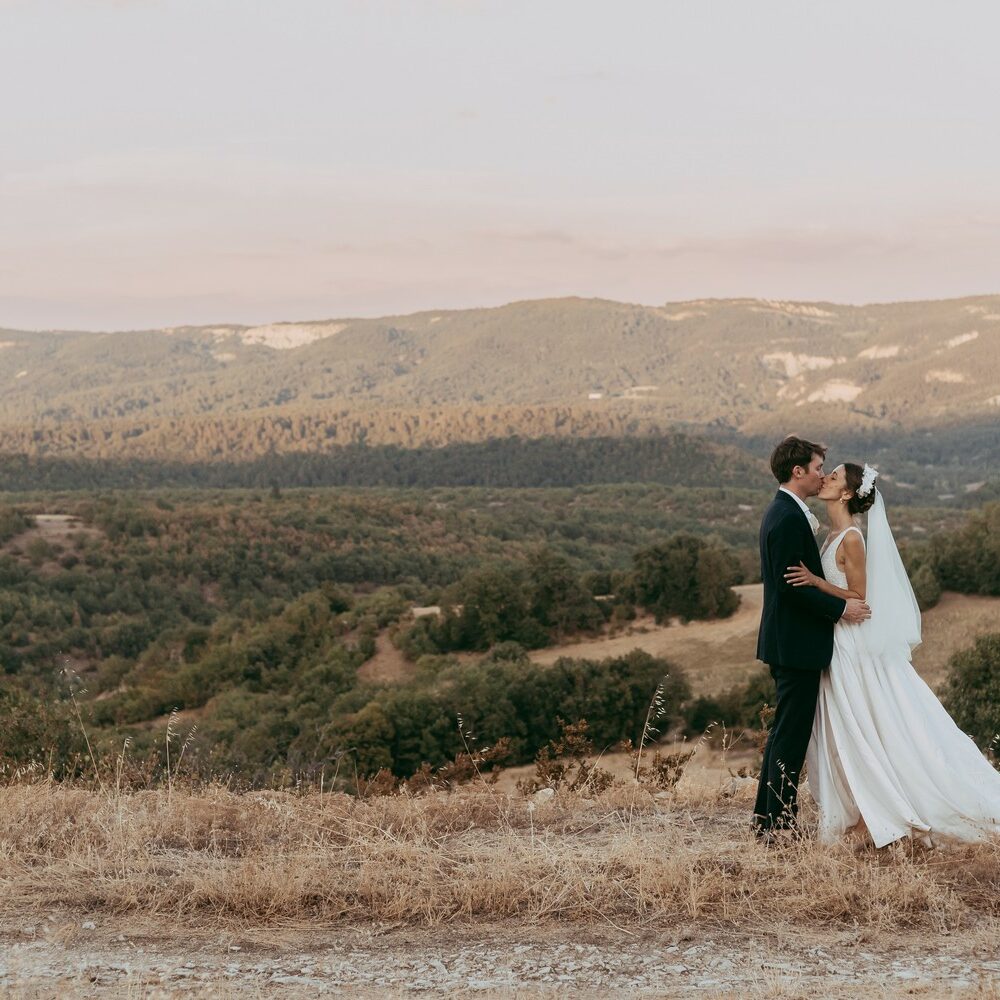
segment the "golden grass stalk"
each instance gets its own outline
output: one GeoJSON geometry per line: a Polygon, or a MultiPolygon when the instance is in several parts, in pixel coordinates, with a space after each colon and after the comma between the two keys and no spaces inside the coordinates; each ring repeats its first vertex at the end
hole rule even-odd
{"type": "Polygon", "coordinates": [[[541,805],[485,787],[358,800],[340,793],[232,792],[220,787],[129,792],[111,799],[102,793],[48,783],[0,787],[0,877],[8,910],[51,906],[197,919],[214,924],[384,921],[431,925],[444,922],[515,919],[535,923],[595,920],[633,929],[703,921],[764,930],[778,921],[816,927],[861,926],[886,930],[912,926],[938,930],[994,922],[1000,909],[995,887],[1000,876],[1000,851],[996,842],[931,852],[908,847],[856,854],[846,845],[827,849],[809,841],[780,851],[760,847],[746,831],[746,806],[686,782],[664,802],[635,787],[614,786],[595,798],[565,792],[541,805]]]}

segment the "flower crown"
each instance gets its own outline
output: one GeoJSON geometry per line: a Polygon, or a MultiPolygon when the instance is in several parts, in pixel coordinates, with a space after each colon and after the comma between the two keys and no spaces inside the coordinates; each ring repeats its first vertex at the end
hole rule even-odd
{"type": "Polygon", "coordinates": [[[876,468],[871,466],[866,463],[863,470],[862,483],[855,493],[860,497],[865,497],[870,493],[874,486],[875,481],[879,474],[876,468]]]}

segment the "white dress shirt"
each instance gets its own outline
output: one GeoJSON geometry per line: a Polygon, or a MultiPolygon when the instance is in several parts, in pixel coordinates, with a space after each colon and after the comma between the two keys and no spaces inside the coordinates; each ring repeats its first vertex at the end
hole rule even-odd
{"type": "Polygon", "coordinates": [[[804,501],[790,490],[783,486],[779,486],[779,490],[792,497],[803,512],[814,534],[819,530],[820,524],[818,520],[808,507],[804,501]]]}

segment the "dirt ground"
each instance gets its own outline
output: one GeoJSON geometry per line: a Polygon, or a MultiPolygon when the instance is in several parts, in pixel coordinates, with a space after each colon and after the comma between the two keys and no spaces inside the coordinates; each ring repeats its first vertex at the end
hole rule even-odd
{"type": "MultiPolygon", "coordinates": [[[[617,635],[542,649],[532,653],[531,658],[542,665],[552,663],[561,656],[596,658],[622,655],[636,648],[667,658],[684,668],[696,694],[711,695],[744,682],[763,667],[755,658],[756,642],[762,604],[762,584],[734,587],[741,599],[739,608],[730,618],[717,621],[676,622],[660,626],[648,617],[638,619],[625,631],[617,635]]],[[[948,660],[956,651],[969,645],[977,634],[1000,629],[1000,599],[945,592],[938,605],[923,614],[923,643],[914,653],[914,667],[933,688],[944,679],[948,660]]]]}
{"type": "Polygon", "coordinates": [[[402,683],[414,673],[416,668],[414,663],[407,660],[401,651],[394,646],[385,630],[376,636],[376,653],[358,669],[358,677],[362,682],[379,684],[386,683],[402,683]]]}
{"type": "Polygon", "coordinates": [[[938,605],[923,614],[922,645],[915,650],[913,661],[917,670],[933,689],[945,679],[947,662],[954,653],[970,645],[978,634],[1000,631],[1000,599],[996,598],[947,592],[943,594],[938,605]]]}
{"type": "Polygon", "coordinates": [[[25,561],[32,542],[41,540],[50,546],[51,554],[37,565],[37,569],[42,575],[49,576],[57,574],[61,569],[57,560],[59,555],[70,549],[74,536],[82,536],[90,538],[101,537],[102,532],[91,526],[84,525],[80,519],[72,515],[43,513],[34,515],[35,525],[0,547],[0,551],[7,552],[25,561]]]}
{"type": "Polygon", "coordinates": [[[700,694],[713,694],[734,684],[745,681],[760,668],[755,659],[756,636],[760,618],[762,595],[762,585],[746,585],[734,588],[740,597],[740,606],[731,617],[717,621],[693,621],[682,625],[678,620],[668,625],[656,625],[652,617],[642,616],[617,635],[542,649],[530,654],[535,662],[548,664],[563,656],[599,659],[610,656],[621,656],[637,648],[668,659],[685,668],[694,689],[700,694]]]}
{"type": "Polygon", "coordinates": [[[775,927],[771,933],[747,935],[730,928],[698,924],[670,932],[596,924],[561,928],[504,925],[352,928],[294,927],[224,931],[195,927],[171,927],[106,916],[94,918],[57,913],[6,915],[0,923],[0,987],[6,996],[23,998],[124,997],[274,997],[359,996],[599,997],[614,994],[633,997],[778,998],[1000,997],[1000,961],[995,930],[959,937],[901,933],[879,940],[856,930],[801,933],[791,926],[775,927]]]}

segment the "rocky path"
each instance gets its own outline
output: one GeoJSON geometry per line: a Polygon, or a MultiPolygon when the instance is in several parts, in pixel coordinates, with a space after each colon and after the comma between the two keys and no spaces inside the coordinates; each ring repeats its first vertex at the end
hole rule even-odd
{"type": "Polygon", "coordinates": [[[941,996],[1000,997],[1000,960],[994,935],[868,939],[856,932],[834,932],[822,939],[796,934],[792,928],[767,940],[694,928],[690,932],[634,935],[603,927],[513,928],[508,926],[458,929],[447,926],[414,930],[248,930],[223,932],[133,925],[98,926],[91,920],[49,916],[35,923],[6,924],[0,956],[0,987],[6,997],[274,997],[442,995],[455,996],[606,996],[612,992],[631,997],[852,997],[941,996]]]}

